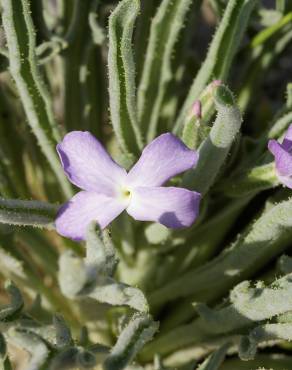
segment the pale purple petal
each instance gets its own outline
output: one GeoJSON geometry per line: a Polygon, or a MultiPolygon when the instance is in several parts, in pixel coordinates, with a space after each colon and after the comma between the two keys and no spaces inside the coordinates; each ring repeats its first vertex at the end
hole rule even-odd
{"type": "Polygon", "coordinates": [[[86,230],[91,221],[96,220],[102,229],[104,228],[126,208],[127,204],[121,202],[117,199],[106,196],[102,194],[92,193],[94,192],[81,191],[75,195],[72,199],[61,207],[56,218],[56,229],[59,234],[77,241],[85,239],[86,230]]]}
{"type": "Polygon", "coordinates": [[[280,174],[276,174],[278,175],[278,178],[280,182],[281,183],[288,187],[288,188],[292,189],[292,177],[290,176],[281,176],[280,174]]]}
{"type": "Polygon", "coordinates": [[[59,155],[65,172],[71,182],[83,190],[94,191],[111,196],[115,194],[116,184],[123,183],[126,176],[126,170],[113,161],[102,145],[93,135],[88,132],[74,131],[67,134],[61,143],[57,145],[57,150],[59,155]]]}
{"type": "Polygon", "coordinates": [[[277,173],[281,176],[291,176],[292,174],[292,155],[288,151],[283,148],[282,144],[279,143],[275,140],[270,140],[268,144],[268,148],[275,158],[275,162],[277,173]]]}
{"type": "Polygon", "coordinates": [[[148,145],[145,147],[139,160],[129,172],[127,180],[127,183],[132,186],[160,186],[170,179],[172,177],[193,167],[197,162],[198,158],[198,154],[194,151],[186,147],[182,141],[170,133],[166,133],[159,136],[148,145]]]}
{"type": "Polygon", "coordinates": [[[131,197],[130,204],[127,209],[128,214],[132,216],[135,219],[141,221],[153,221],[158,222],[170,228],[177,228],[188,227],[192,225],[198,215],[201,196],[199,193],[180,188],[172,187],[137,187],[131,190],[131,197]]]}
{"type": "Polygon", "coordinates": [[[285,137],[283,141],[282,146],[283,148],[291,153],[292,149],[292,124],[291,124],[288,129],[285,135],[285,137]]]}

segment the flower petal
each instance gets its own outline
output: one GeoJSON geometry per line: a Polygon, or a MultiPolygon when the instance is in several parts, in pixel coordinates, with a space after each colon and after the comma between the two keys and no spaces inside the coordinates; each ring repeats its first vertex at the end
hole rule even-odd
{"type": "Polygon", "coordinates": [[[102,194],[92,193],[94,192],[81,191],[75,195],[72,199],[61,207],[56,218],[56,226],[57,232],[63,236],[70,238],[77,241],[85,239],[86,229],[91,221],[96,220],[102,229],[104,228],[126,208],[127,204],[119,201],[117,199],[106,196],[102,194]]]}
{"type": "Polygon", "coordinates": [[[145,147],[139,160],[129,172],[127,180],[128,184],[132,186],[160,186],[172,177],[193,167],[197,163],[198,157],[198,153],[186,147],[182,141],[170,133],[166,133],[161,135],[145,147]]]}
{"type": "Polygon", "coordinates": [[[282,176],[279,174],[278,173],[278,178],[280,182],[281,183],[285,185],[287,187],[291,189],[292,189],[292,180],[291,176],[282,176]]]}
{"type": "Polygon", "coordinates": [[[292,155],[288,151],[284,149],[282,145],[280,144],[275,140],[270,140],[268,144],[268,148],[270,152],[274,155],[275,159],[276,169],[279,175],[282,176],[291,176],[292,174],[292,155]]]}
{"type": "Polygon", "coordinates": [[[189,227],[195,220],[199,212],[199,203],[202,196],[198,193],[181,188],[171,187],[135,187],[131,193],[131,199],[129,207],[127,209],[128,214],[132,216],[134,219],[142,221],[153,221],[158,222],[170,228],[176,228],[189,227]]]}
{"type": "Polygon", "coordinates": [[[115,194],[116,184],[119,183],[123,183],[126,176],[126,171],[116,163],[113,160],[106,151],[102,145],[93,135],[88,132],[74,131],[66,135],[61,143],[57,145],[57,150],[59,155],[65,172],[71,182],[75,185],[84,190],[93,191],[111,196],[115,194]]]}
{"type": "Polygon", "coordinates": [[[291,154],[292,146],[292,124],[291,124],[286,132],[285,137],[283,141],[282,146],[285,150],[290,152],[291,154]]]}

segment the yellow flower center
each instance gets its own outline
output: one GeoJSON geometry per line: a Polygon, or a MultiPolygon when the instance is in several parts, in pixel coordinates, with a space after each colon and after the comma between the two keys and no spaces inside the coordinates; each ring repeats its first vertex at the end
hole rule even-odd
{"type": "Polygon", "coordinates": [[[131,193],[128,189],[123,189],[122,192],[122,196],[126,198],[130,197],[131,193]]]}
{"type": "Polygon", "coordinates": [[[129,190],[126,186],[122,186],[119,190],[119,197],[121,201],[127,203],[125,204],[129,204],[131,197],[131,190],[129,190]]]}

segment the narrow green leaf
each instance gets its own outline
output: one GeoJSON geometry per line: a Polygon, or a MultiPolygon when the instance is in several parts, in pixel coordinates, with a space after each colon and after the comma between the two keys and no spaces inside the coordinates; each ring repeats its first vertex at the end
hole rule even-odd
{"type": "Polygon", "coordinates": [[[292,222],[291,212],[292,206],[292,200],[287,200],[273,206],[262,214],[257,221],[250,225],[244,235],[240,238],[228,249],[223,252],[217,257],[203,266],[188,272],[173,282],[163,287],[150,295],[149,300],[151,306],[182,297],[195,294],[194,300],[199,300],[206,301],[225,292],[234,284],[249,276],[256,265],[259,269],[272,258],[284,251],[289,245],[292,232],[291,226],[292,222]],[[196,280],[196,284],[191,283],[196,280]]]}
{"type": "Polygon", "coordinates": [[[251,62],[245,74],[242,78],[244,82],[238,97],[238,103],[242,111],[245,111],[252,98],[256,102],[258,97],[260,96],[260,87],[265,80],[267,71],[269,70],[272,64],[276,62],[285,49],[291,44],[292,34],[292,22],[288,24],[284,24],[283,28],[279,28],[275,34],[273,33],[269,34],[270,38],[266,38],[264,42],[252,50],[251,51],[251,62]]]}
{"type": "Polygon", "coordinates": [[[20,242],[24,244],[29,251],[33,254],[38,263],[44,271],[53,278],[56,276],[58,263],[58,252],[52,244],[49,238],[47,238],[44,234],[42,230],[29,228],[17,228],[15,235],[16,242],[20,241],[20,242]]]}
{"type": "Polygon", "coordinates": [[[0,307],[0,321],[3,322],[11,321],[15,320],[16,317],[18,317],[23,308],[24,304],[22,296],[18,288],[11,282],[7,282],[5,287],[11,298],[11,301],[9,305],[2,307],[0,307]]]}
{"type": "Polygon", "coordinates": [[[66,196],[72,196],[71,187],[62,170],[55,148],[55,146],[61,138],[61,134],[53,116],[52,104],[46,88],[39,72],[36,60],[35,33],[32,22],[28,0],[3,0],[1,4],[2,6],[2,18],[3,26],[8,45],[9,55],[10,72],[15,82],[30,126],[37,139],[40,146],[59,182],[63,191],[66,196]]]}
{"type": "Polygon", "coordinates": [[[141,13],[143,16],[138,18],[134,36],[135,36],[134,44],[135,50],[135,56],[137,76],[137,81],[140,81],[143,68],[145,60],[145,51],[147,48],[147,44],[149,39],[149,35],[151,24],[152,19],[159,4],[160,0],[141,0],[141,13]]]}
{"type": "Polygon", "coordinates": [[[264,43],[265,42],[277,32],[281,29],[287,24],[291,24],[292,20],[292,12],[291,12],[286,15],[278,22],[274,25],[267,28],[259,33],[252,41],[251,46],[254,48],[264,43]]]}
{"type": "Polygon", "coordinates": [[[18,132],[19,122],[18,116],[13,114],[15,107],[14,108],[15,101],[11,99],[7,90],[3,86],[0,90],[0,99],[1,103],[0,108],[0,138],[1,174],[0,189],[2,196],[11,198],[18,197],[27,197],[29,193],[25,176],[23,154],[24,148],[23,141],[18,132]]]}
{"type": "Polygon", "coordinates": [[[35,26],[36,32],[36,38],[37,44],[49,40],[51,36],[51,33],[48,27],[44,16],[45,10],[46,10],[42,1],[31,0],[31,7],[32,19],[35,26]]]}
{"type": "Polygon", "coordinates": [[[292,112],[288,112],[282,116],[275,122],[271,128],[268,133],[268,138],[271,139],[279,139],[285,132],[288,128],[292,121],[292,112]]]}
{"type": "MultiPolygon", "coordinates": [[[[203,264],[211,258],[220,247],[221,244],[227,234],[232,228],[242,210],[249,202],[251,198],[247,197],[229,201],[223,209],[222,206],[218,206],[218,211],[204,223],[195,228],[189,237],[188,242],[178,248],[176,252],[168,263],[165,260],[164,265],[165,271],[162,276],[163,278],[161,286],[162,285],[176,279],[180,275],[187,271],[203,264]],[[213,230],[211,235],[208,230],[213,230]]],[[[169,324],[175,323],[175,318],[171,316],[169,324]]],[[[178,315],[175,309],[174,315],[177,319],[178,315]]],[[[164,323],[165,328],[167,318],[165,318],[164,323]]]]}
{"type": "MultiPolygon", "coordinates": [[[[84,121],[94,119],[91,115],[95,108],[91,106],[100,103],[96,101],[93,101],[89,98],[91,91],[88,90],[87,78],[94,78],[95,68],[89,64],[90,55],[94,49],[94,40],[92,36],[92,30],[90,26],[90,13],[96,13],[99,0],[87,0],[85,1],[71,1],[70,5],[72,13],[71,20],[66,37],[67,46],[62,54],[64,63],[64,83],[65,125],[68,131],[77,130],[85,126],[84,121]]],[[[94,89],[100,88],[97,84],[94,89]]]]}
{"type": "Polygon", "coordinates": [[[168,84],[172,80],[173,76],[171,62],[174,49],[177,40],[184,23],[187,12],[192,4],[192,0],[163,0],[156,13],[151,23],[150,35],[141,80],[138,91],[138,119],[143,133],[146,137],[147,142],[151,141],[156,135],[158,122],[162,107],[163,101],[168,84]]]}
{"type": "Polygon", "coordinates": [[[108,59],[109,81],[110,109],[112,124],[119,143],[124,152],[132,158],[138,155],[143,146],[141,134],[137,122],[135,80],[135,67],[131,46],[134,24],[140,8],[139,0],[123,0],[117,6],[109,18],[109,48],[108,59]]]}
{"type": "Polygon", "coordinates": [[[276,175],[275,170],[275,164],[276,163],[272,162],[267,164],[259,166],[254,167],[241,173],[238,173],[225,181],[218,184],[216,190],[223,191],[227,197],[240,197],[249,195],[253,195],[260,191],[272,188],[279,185],[279,181],[276,175]]]}
{"type": "MultiPolygon", "coordinates": [[[[217,257],[203,266],[187,273],[175,281],[163,287],[150,295],[149,300],[151,307],[182,297],[192,295],[192,300],[208,301],[215,300],[227,292],[233,285],[254,274],[255,265],[258,270],[276,256],[280,254],[290,246],[292,233],[292,219],[291,215],[292,203],[291,199],[273,206],[263,213],[261,217],[247,229],[245,235],[238,239],[229,249],[225,250],[217,257]],[[192,284],[195,280],[196,284],[192,284]]],[[[161,353],[167,353],[181,347],[200,342],[214,334],[214,330],[210,333],[205,323],[196,320],[189,324],[177,327],[150,344],[142,358],[148,358],[158,351],[161,353]]],[[[276,302],[272,303],[278,306],[285,305],[286,298],[282,301],[276,298],[276,302]]],[[[241,317],[246,323],[250,322],[249,317],[245,318],[245,313],[241,317]]],[[[257,317],[261,319],[260,313],[258,309],[257,317]]],[[[280,289],[276,294],[281,295],[281,284],[280,289]]],[[[266,314],[266,316],[273,314],[274,311],[266,314]]],[[[225,318],[230,317],[225,311],[225,318]]],[[[269,305],[266,305],[266,309],[269,310],[269,305]]],[[[270,289],[276,288],[276,285],[270,289]]],[[[277,312],[278,308],[274,310],[277,312]]]]}
{"type": "Polygon", "coordinates": [[[215,78],[225,81],[227,79],[233,59],[239,47],[250,17],[251,13],[257,2],[257,0],[229,0],[222,19],[218,28],[213,38],[208,52],[204,62],[201,67],[192,85],[174,126],[174,132],[179,133],[187,114],[195,100],[198,99],[200,94],[210,81],[215,78]]]}
{"type": "Polygon", "coordinates": [[[230,344],[228,343],[221,347],[216,351],[209,356],[200,366],[198,366],[197,370],[218,370],[222,364],[225,358],[226,353],[230,344]]]}
{"type": "Polygon", "coordinates": [[[6,199],[0,198],[0,222],[6,224],[25,226],[45,227],[46,228],[52,229],[58,208],[59,207],[48,203],[37,201],[31,201],[10,199],[6,199]]]}

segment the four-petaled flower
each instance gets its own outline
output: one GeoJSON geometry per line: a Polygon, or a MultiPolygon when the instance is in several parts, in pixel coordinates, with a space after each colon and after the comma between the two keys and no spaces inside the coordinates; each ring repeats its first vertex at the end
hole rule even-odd
{"type": "Polygon", "coordinates": [[[194,151],[189,149],[176,137],[169,133],[163,134],[146,146],[138,162],[132,167],[128,173],[112,159],[98,140],[88,132],[74,131],[65,136],[62,142],[56,146],[66,175],[72,183],[82,189],[67,203],[60,208],[56,221],[56,228],[59,234],[75,240],[83,240],[89,223],[95,219],[103,229],[124,210],[136,220],[158,222],[170,228],[188,227],[194,222],[198,214],[200,198],[200,194],[186,189],[174,187],[160,187],[172,177],[195,166],[199,155],[194,151]]]}
{"type": "Polygon", "coordinates": [[[288,129],[285,135],[283,142],[281,144],[275,140],[269,140],[268,148],[275,158],[275,162],[276,174],[280,182],[287,186],[287,187],[292,189],[292,123],[288,129]]]}

